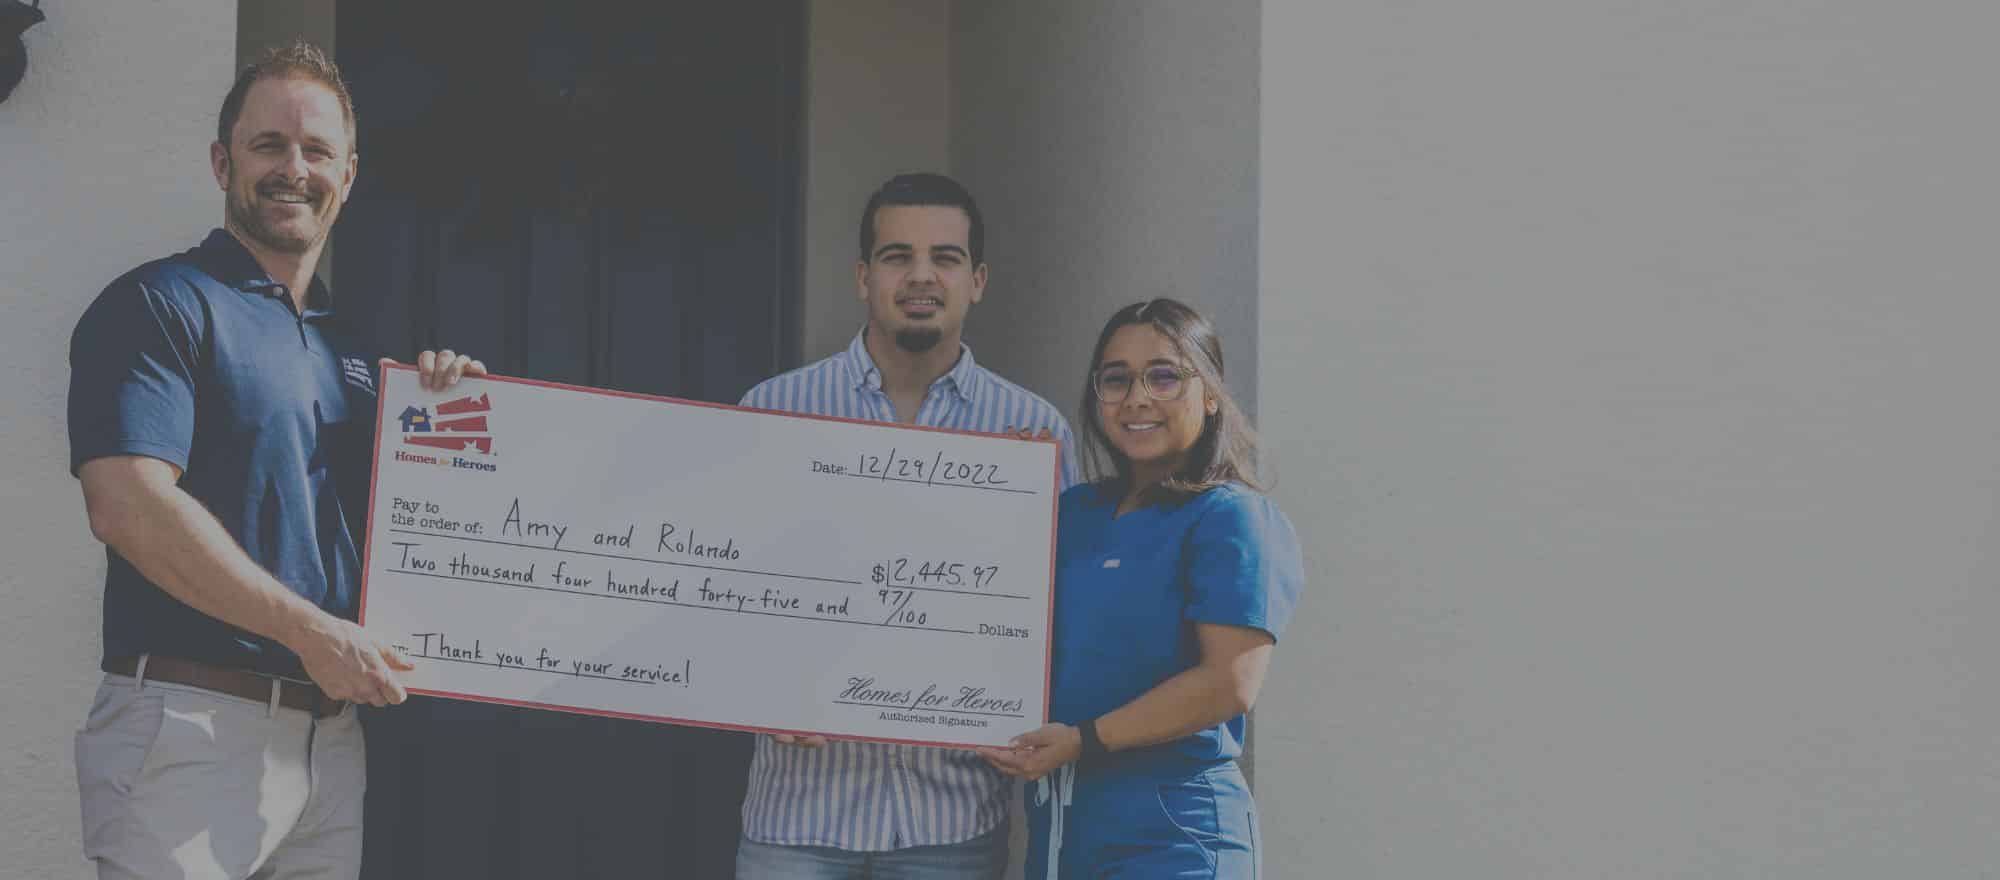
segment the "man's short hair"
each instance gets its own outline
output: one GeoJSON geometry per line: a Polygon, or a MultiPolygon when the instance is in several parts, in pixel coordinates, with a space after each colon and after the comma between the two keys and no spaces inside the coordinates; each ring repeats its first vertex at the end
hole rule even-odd
{"type": "Polygon", "coordinates": [[[983,263],[983,219],[973,197],[962,185],[945,175],[933,173],[910,173],[895,176],[883,184],[871,195],[861,218],[859,234],[861,263],[868,262],[876,243],[875,217],[880,207],[887,205],[925,206],[943,206],[960,208],[968,215],[970,226],[968,246],[971,263],[975,267],[983,263]]]}
{"type": "Polygon", "coordinates": [[[249,90],[258,82],[271,79],[303,79],[321,84],[334,93],[340,105],[352,150],[355,131],[355,116],[351,96],[337,66],[319,47],[300,39],[287,46],[269,48],[254,61],[244,66],[224,99],[218,119],[217,140],[226,147],[230,145],[233,128],[239,118],[249,90]]]}

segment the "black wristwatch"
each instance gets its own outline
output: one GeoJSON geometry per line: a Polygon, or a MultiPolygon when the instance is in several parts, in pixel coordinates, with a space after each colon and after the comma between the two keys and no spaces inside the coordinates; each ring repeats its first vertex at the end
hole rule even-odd
{"type": "Polygon", "coordinates": [[[1094,762],[1109,754],[1108,750],[1100,738],[1096,728],[1096,719],[1087,719],[1076,725],[1081,737],[1081,754],[1078,760],[1081,765],[1094,762]]]}

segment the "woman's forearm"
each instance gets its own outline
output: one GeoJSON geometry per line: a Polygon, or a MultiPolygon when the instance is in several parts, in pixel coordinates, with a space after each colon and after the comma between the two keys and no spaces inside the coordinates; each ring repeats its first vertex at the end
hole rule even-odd
{"type": "Polygon", "coordinates": [[[1097,719],[1097,734],[1108,750],[1115,751],[1143,747],[1180,739],[1221,723],[1247,710],[1235,685],[1234,677],[1224,670],[1199,665],[1173,676],[1127,704],[1097,719]]]}
{"type": "Polygon", "coordinates": [[[1249,711],[1258,695],[1274,646],[1274,638],[1265,631],[1249,627],[1204,623],[1194,626],[1202,655],[1199,664],[1171,677],[1125,705],[1097,719],[1097,734],[1108,750],[1115,751],[1172,741],[1214,726],[1249,711]]]}

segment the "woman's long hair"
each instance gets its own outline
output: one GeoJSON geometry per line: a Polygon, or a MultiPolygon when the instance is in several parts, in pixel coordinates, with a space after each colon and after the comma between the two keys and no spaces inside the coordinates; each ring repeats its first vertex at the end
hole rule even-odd
{"type": "MultiPolygon", "coordinates": [[[[1148,325],[1172,343],[1202,379],[1206,392],[1217,400],[1217,412],[1205,417],[1203,428],[1181,467],[1159,485],[1145,489],[1144,503],[1176,503],[1230,481],[1261,490],[1257,477],[1258,442],[1254,430],[1225,385],[1221,340],[1210,321],[1191,307],[1172,299],[1158,298],[1125,306],[1114,313],[1103,327],[1092,352],[1083,385],[1080,414],[1085,430],[1084,472],[1090,480],[1120,494],[1129,490],[1133,472],[1130,460],[1111,443],[1102,423],[1093,379],[1109,342],[1119,329],[1134,325],[1148,325]],[[1113,471],[1105,475],[1100,464],[1107,458],[1113,471]]],[[[1136,383],[1130,393],[1146,393],[1136,383]]]]}

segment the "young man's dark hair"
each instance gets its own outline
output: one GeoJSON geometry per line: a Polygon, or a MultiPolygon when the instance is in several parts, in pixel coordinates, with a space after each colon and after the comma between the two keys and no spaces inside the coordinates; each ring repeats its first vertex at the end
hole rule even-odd
{"type": "Polygon", "coordinates": [[[336,65],[318,46],[298,40],[290,45],[268,49],[255,61],[243,67],[224,99],[218,118],[217,141],[225,146],[230,146],[233,128],[240,116],[248,92],[258,82],[269,79],[303,79],[324,85],[336,96],[341,107],[350,143],[355,135],[355,115],[351,96],[336,65]]]}
{"type": "Polygon", "coordinates": [[[974,267],[983,263],[983,222],[981,214],[971,194],[961,185],[950,177],[933,173],[911,173],[898,175],[886,182],[871,195],[861,216],[859,234],[859,260],[866,264],[875,245],[875,217],[880,208],[887,205],[957,207],[965,212],[970,222],[969,255],[974,267]]]}

